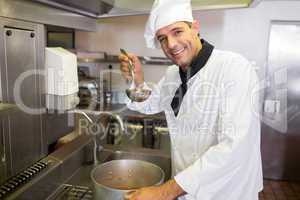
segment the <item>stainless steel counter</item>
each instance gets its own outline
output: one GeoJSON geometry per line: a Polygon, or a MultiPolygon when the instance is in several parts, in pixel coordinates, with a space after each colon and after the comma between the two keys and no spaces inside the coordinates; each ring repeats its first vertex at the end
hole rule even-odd
{"type": "Polygon", "coordinates": [[[97,114],[97,112],[104,111],[108,111],[113,112],[120,115],[123,119],[144,119],[163,120],[167,120],[165,119],[165,115],[163,112],[156,114],[148,115],[140,113],[136,111],[133,111],[127,108],[128,107],[124,104],[112,104],[110,105],[105,105],[101,107],[100,105],[97,105],[93,110],[89,109],[86,108],[88,107],[80,107],[79,109],[86,112],[87,113],[93,114],[97,114]]]}
{"type": "MultiPolygon", "coordinates": [[[[124,159],[134,159],[147,161],[155,164],[162,168],[166,174],[166,180],[170,179],[171,173],[171,163],[170,156],[161,153],[157,151],[153,151],[148,149],[132,149],[112,148],[108,146],[103,150],[99,154],[99,158],[102,163],[113,160],[124,159]]],[[[89,195],[81,199],[92,199],[93,193],[93,184],[90,176],[91,170],[96,166],[92,165],[83,165],[71,178],[66,184],[73,187],[78,188],[84,191],[85,188],[85,193],[89,195]]],[[[71,190],[68,195],[65,194],[65,196],[70,196],[73,195],[75,189],[71,190]]],[[[62,196],[58,194],[63,192],[61,190],[57,193],[52,196],[54,197],[59,196],[62,196]]],[[[52,198],[56,200],[63,198],[52,198]]],[[[66,185],[61,186],[65,187],[66,185]]]]}

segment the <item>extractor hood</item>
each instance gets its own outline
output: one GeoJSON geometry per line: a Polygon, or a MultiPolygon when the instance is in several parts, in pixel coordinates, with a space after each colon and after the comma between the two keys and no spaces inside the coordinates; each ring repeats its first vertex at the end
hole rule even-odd
{"type": "Polygon", "coordinates": [[[35,2],[48,5],[49,6],[69,11],[75,13],[94,18],[98,18],[98,16],[100,16],[105,13],[108,13],[112,8],[114,4],[113,1],[107,1],[110,3],[106,3],[102,0],[28,0],[35,2]]]}
{"type": "MultiPolygon", "coordinates": [[[[99,0],[44,0],[31,0],[33,1],[49,5],[49,6],[56,7],[77,13],[91,17],[96,18],[102,18],[118,16],[148,14],[150,11],[154,0],[99,0]]],[[[257,2],[262,0],[192,0],[192,4],[193,10],[205,10],[218,9],[239,8],[243,8],[248,7],[252,4],[257,4],[257,2]]]]}
{"type": "MultiPolygon", "coordinates": [[[[154,0],[140,1],[142,0],[101,0],[107,4],[112,6],[112,9],[107,13],[105,13],[99,16],[99,18],[127,15],[131,15],[148,14],[150,11],[154,0]]],[[[193,10],[204,10],[219,9],[238,8],[242,8],[249,7],[252,3],[258,1],[256,0],[192,0],[192,6],[193,10]]]]}

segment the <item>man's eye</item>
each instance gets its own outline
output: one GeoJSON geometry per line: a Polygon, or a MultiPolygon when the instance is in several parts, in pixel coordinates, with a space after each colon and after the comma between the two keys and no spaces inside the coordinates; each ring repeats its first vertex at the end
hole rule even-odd
{"type": "Polygon", "coordinates": [[[179,31],[175,31],[175,35],[177,36],[181,34],[183,31],[177,30],[179,31]]]}
{"type": "Polygon", "coordinates": [[[163,37],[164,38],[160,38],[157,40],[161,43],[162,43],[167,39],[163,37]]]}

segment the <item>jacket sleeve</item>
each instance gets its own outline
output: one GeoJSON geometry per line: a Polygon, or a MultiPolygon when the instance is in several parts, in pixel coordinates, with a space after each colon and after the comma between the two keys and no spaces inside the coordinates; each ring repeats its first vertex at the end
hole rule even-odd
{"type": "Polygon", "coordinates": [[[218,116],[219,120],[217,136],[218,143],[211,147],[189,167],[182,171],[174,177],[176,181],[188,194],[193,196],[197,199],[203,199],[223,190],[235,175],[243,170],[243,166],[249,162],[247,155],[250,155],[254,148],[259,148],[259,137],[260,129],[259,120],[254,111],[258,106],[258,96],[253,97],[253,88],[258,79],[255,71],[248,61],[243,58],[239,57],[231,60],[225,70],[223,80],[223,86],[220,92],[220,96],[218,116]],[[249,131],[254,128],[255,132],[249,131]]]}
{"type": "Polygon", "coordinates": [[[151,93],[151,94],[147,100],[143,102],[134,102],[130,101],[127,103],[127,107],[131,110],[137,111],[146,114],[155,114],[163,111],[163,109],[161,103],[161,95],[163,86],[165,79],[165,77],[163,77],[159,82],[158,84],[154,85],[152,89],[145,85],[147,88],[152,90],[151,93]]]}

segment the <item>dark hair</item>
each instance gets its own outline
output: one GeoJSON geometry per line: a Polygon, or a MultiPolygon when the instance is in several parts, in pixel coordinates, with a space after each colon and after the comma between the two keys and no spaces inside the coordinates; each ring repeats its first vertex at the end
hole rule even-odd
{"type": "Polygon", "coordinates": [[[184,21],[184,23],[186,23],[191,29],[192,26],[192,22],[184,21]]]}
{"type": "MultiPolygon", "coordinates": [[[[190,27],[188,28],[192,28],[192,22],[184,21],[184,23],[185,23],[190,27]]],[[[200,37],[200,34],[198,32],[198,37],[200,37]]]]}

